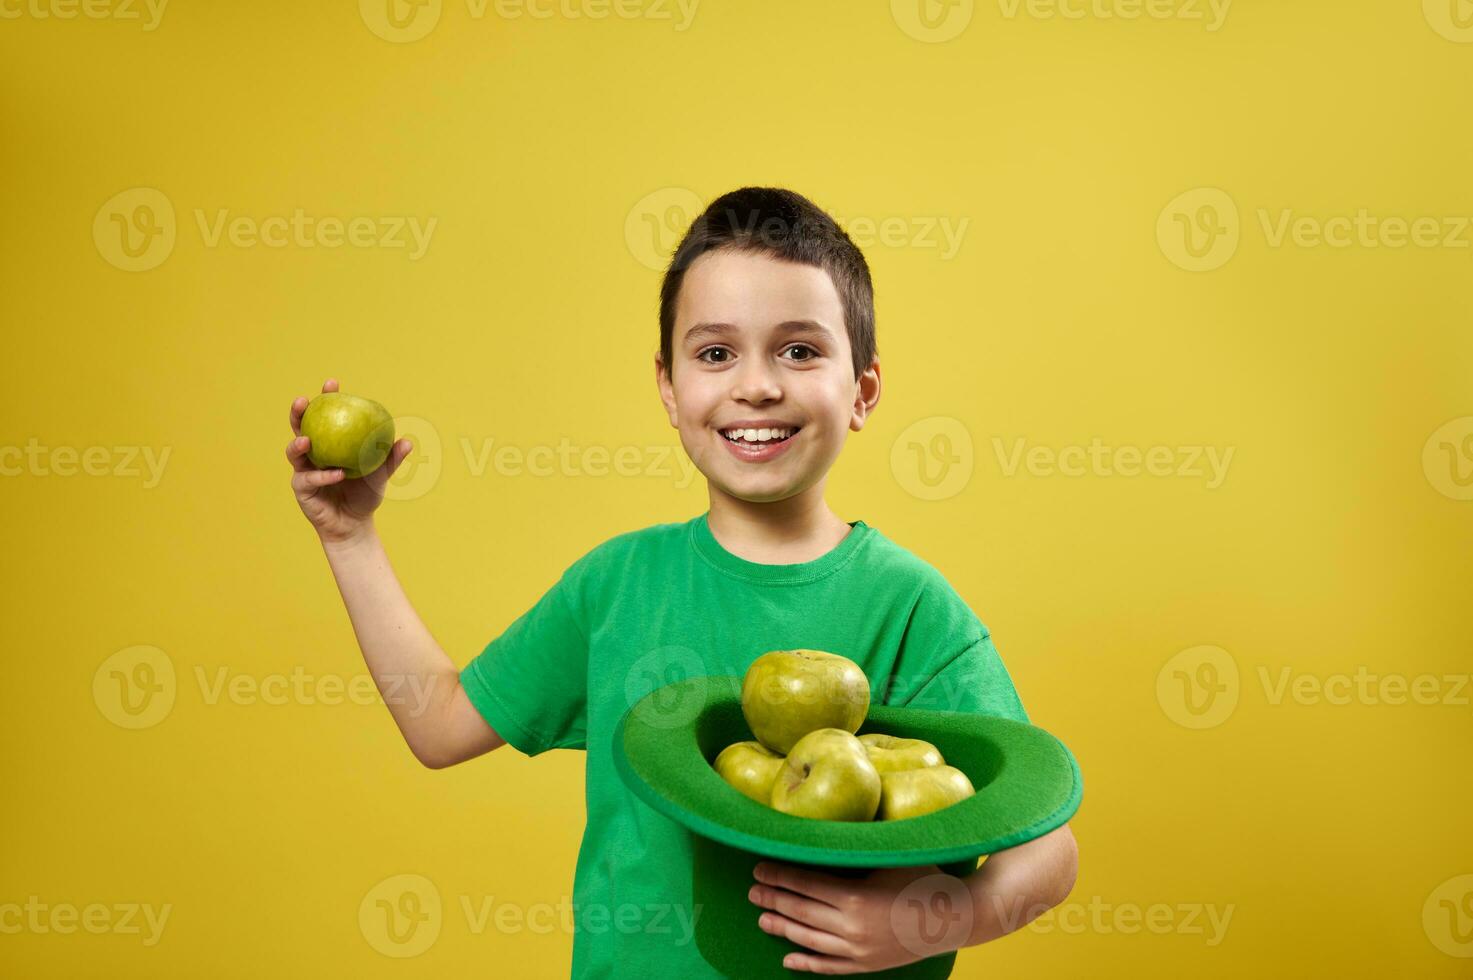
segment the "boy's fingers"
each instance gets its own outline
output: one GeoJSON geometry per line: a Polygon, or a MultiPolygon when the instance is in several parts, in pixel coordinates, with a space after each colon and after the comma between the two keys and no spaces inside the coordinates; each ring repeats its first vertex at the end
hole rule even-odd
{"type": "Polygon", "coordinates": [[[300,423],[308,403],[308,399],[300,396],[292,402],[289,414],[289,420],[294,433],[299,436],[301,435],[300,423]]]}
{"type": "Polygon", "coordinates": [[[394,445],[384,467],[385,479],[391,478],[394,473],[413,450],[413,445],[410,439],[405,438],[397,441],[394,445]]]}
{"type": "Polygon", "coordinates": [[[329,378],[324,382],[322,390],[325,393],[334,392],[338,391],[339,385],[337,379],[329,378]]]}
{"type": "Polygon", "coordinates": [[[797,952],[788,954],[783,961],[785,967],[794,971],[822,974],[839,974],[861,972],[855,965],[852,958],[821,956],[797,952]]]}
{"type": "Polygon", "coordinates": [[[846,926],[846,916],[835,907],[827,903],[808,898],[784,889],[756,884],[749,891],[749,900],[759,907],[775,911],[795,921],[837,935],[842,933],[846,926]]]}
{"type": "Polygon", "coordinates": [[[835,876],[809,868],[801,868],[785,863],[763,861],[754,870],[754,875],[760,882],[813,898],[836,907],[841,907],[852,884],[835,876]]]}
{"type": "Polygon", "coordinates": [[[296,473],[292,479],[293,488],[299,492],[314,489],[341,481],[344,476],[344,471],[340,469],[326,469],[324,470],[309,470],[296,473]]]}
{"type": "Polygon", "coordinates": [[[306,458],[306,454],[310,447],[310,439],[299,435],[289,441],[286,450],[286,457],[296,471],[301,472],[313,469],[306,458]]]}
{"type": "Polygon", "coordinates": [[[854,948],[847,940],[822,930],[818,930],[778,915],[767,913],[759,919],[759,926],[769,933],[783,937],[814,952],[830,954],[836,957],[852,957],[856,952],[854,948]]]}

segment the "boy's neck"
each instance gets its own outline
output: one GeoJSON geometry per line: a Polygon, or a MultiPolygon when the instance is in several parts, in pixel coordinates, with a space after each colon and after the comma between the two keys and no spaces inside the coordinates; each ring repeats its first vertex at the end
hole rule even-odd
{"type": "Polygon", "coordinates": [[[821,483],[800,494],[780,501],[756,503],[735,498],[713,488],[707,522],[712,535],[724,549],[742,559],[760,564],[794,564],[814,560],[833,550],[852,530],[851,526],[832,512],[823,497],[821,483]]]}

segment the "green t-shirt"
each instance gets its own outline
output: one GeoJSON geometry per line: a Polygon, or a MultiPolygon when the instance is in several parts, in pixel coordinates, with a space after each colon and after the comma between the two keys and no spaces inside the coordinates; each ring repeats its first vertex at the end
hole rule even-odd
{"type": "Polygon", "coordinates": [[[460,677],[471,702],[509,744],[529,756],[554,748],[586,749],[587,821],[575,869],[573,977],[638,976],[681,978],[719,977],[696,949],[691,891],[691,848],[687,831],[628,792],[614,768],[611,752],[612,731],[625,710],[655,687],[691,676],[741,676],[756,657],[773,649],[811,648],[842,654],[858,663],[871,681],[872,703],[971,712],[1029,720],[986,629],[938,571],[860,520],[833,550],[809,562],[779,565],[752,563],[728,552],[716,541],[703,514],[683,523],[661,524],[615,536],[573,563],[547,592],[464,669],[460,677]]]}

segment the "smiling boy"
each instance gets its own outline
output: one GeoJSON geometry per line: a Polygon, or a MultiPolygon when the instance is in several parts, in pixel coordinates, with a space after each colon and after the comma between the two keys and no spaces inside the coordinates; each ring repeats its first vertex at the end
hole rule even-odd
{"type": "MultiPolygon", "coordinates": [[[[416,758],[433,769],[456,764],[509,743],[529,757],[557,747],[586,750],[587,823],[574,873],[574,977],[716,977],[692,939],[701,908],[691,906],[691,845],[686,831],[632,796],[614,771],[610,739],[621,714],[654,683],[685,676],[740,676],[759,655],[772,649],[809,648],[841,653],[865,669],[876,703],[1028,718],[986,629],[938,571],[861,520],[843,521],[825,502],[826,477],[852,432],[859,432],[879,402],[881,387],[869,270],[860,251],[825,212],[791,190],[747,187],[722,196],[695,219],[672,258],[660,291],[661,346],[654,363],[660,398],[686,452],[709,483],[709,510],[695,518],[622,533],[593,548],[461,671],[439,647],[408,603],[371,521],[387,480],[411,449],[399,439],[384,467],[360,481],[310,466],[299,424],[307,399],[297,398],[289,414],[296,436],[287,446],[297,500],[318,533],[370,670],[382,690],[408,675],[429,695],[422,703],[386,702],[416,758]]],[[[831,974],[870,972],[1005,935],[1065,899],[1073,884],[1078,859],[1068,825],[1030,842],[992,855],[967,879],[943,881],[936,866],[878,870],[862,878],[839,878],[780,862],[759,863],[749,896],[761,927],[804,948],[783,961],[792,970],[831,974]],[[964,931],[945,921],[916,923],[921,935],[946,935],[949,946],[922,947],[918,934],[896,935],[890,911],[903,891],[914,902],[917,881],[939,893],[965,887],[973,912],[964,931]]]]}

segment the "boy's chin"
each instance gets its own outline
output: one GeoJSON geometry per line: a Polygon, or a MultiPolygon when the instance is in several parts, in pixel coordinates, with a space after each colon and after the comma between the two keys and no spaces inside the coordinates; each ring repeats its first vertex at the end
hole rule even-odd
{"type": "Polygon", "coordinates": [[[759,504],[777,503],[795,497],[801,492],[800,488],[785,482],[780,486],[772,485],[764,485],[766,481],[753,479],[747,482],[737,481],[735,483],[713,479],[708,481],[728,496],[746,503],[759,504]]]}

